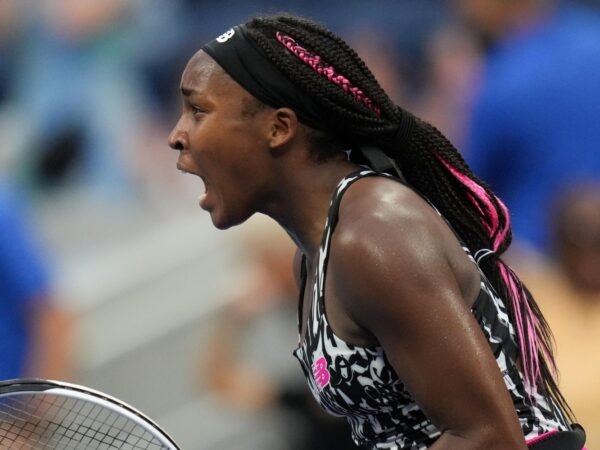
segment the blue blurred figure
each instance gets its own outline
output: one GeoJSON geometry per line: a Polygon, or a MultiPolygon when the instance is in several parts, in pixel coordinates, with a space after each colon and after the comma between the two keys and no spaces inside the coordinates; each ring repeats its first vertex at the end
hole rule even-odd
{"type": "Polygon", "coordinates": [[[600,180],[600,46],[600,15],[597,10],[569,3],[549,0],[456,0],[460,11],[479,33],[488,48],[488,53],[482,86],[470,121],[465,154],[474,171],[490,184],[511,210],[515,237],[523,249],[546,255],[549,250],[549,229],[550,213],[553,199],[569,185],[582,180],[600,180]]]}
{"type": "Polygon", "coordinates": [[[4,183],[0,181],[0,380],[28,376],[61,379],[69,378],[71,374],[71,360],[70,341],[71,319],[69,314],[55,303],[51,279],[44,258],[28,222],[22,199],[4,183]]]}

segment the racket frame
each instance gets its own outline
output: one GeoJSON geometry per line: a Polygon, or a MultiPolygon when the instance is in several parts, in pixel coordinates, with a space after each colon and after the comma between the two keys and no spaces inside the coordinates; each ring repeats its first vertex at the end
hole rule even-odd
{"type": "Polygon", "coordinates": [[[134,422],[143,428],[148,430],[150,426],[156,438],[165,446],[170,450],[180,450],[174,440],[154,421],[149,417],[137,409],[123,401],[117,398],[100,391],[84,386],[66,382],[39,378],[23,378],[0,381],[0,400],[4,394],[16,395],[23,394],[33,394],[37,392],[47,392],[51,394],[60,394],[69,397],[94,402],[116,413],[121,414],[134,422]]]}

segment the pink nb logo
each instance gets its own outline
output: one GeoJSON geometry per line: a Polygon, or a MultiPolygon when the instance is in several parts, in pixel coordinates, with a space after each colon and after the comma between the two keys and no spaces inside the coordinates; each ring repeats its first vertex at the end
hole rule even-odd
{"type": "Polygon", "coordinates": [[[313,376],[316,383],[321,390],[328,385],[330,380],[330,374],[327,368],[327,363],[326,358],[322,356],[315,361],[312,365],[313,376]]]}

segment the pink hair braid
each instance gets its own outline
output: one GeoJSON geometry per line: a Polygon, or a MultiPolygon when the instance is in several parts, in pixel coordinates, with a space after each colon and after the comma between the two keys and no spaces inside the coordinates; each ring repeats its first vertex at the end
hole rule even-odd
{"type": "Polygon", "coordinates": [[[315,70],[319,74],[325,76],[327,79],[341,88],[359,102],[365,105],[379,117],[381,115],[381,111],[365,93],[361,89],[354,85],[345,77],[337,72],[335,68],[326,62],[319,56],[309,51],[296,42],[293,38],[278,31],[276,35],[277,40],[288,50],[303,62],[315,70]]]}
{"type": "MultiPolygon", "coordinates": [[[[522,283],[510,267],[497,258],[498,269],[505,285],[511,303],[523,364],[524,378],[532,392],[536,392],[538,383],[542,377],[540,367],[540,351],[549,363],[552,371],[556,373],[556,368],[549,349],[540,337],[541,323],[531,307],[528,296],[522,283]]],[[[469,197],[480,214],[492,241],[493,252],[497,252],[504,241],[510,229],[510,221],[508,210],[501,200],[494,196],[490,196],[484,188],[474,180],[461,172],[437,154],[438,159],[455,178],[467,188],[469,197]]]]}

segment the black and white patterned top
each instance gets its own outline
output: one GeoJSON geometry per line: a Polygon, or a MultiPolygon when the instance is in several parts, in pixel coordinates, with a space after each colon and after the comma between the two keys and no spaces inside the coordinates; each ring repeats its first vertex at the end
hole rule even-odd
{"type": "MultiPolygon", "coordinates": [[[[332,199],[328,218],[321,243],[316,278],[313,288],[311,311],[307,320],[306,336],[294,353],[300,362],[313,394],[321,406],[331,414],[346,417],[351,427],[354,442],[363,448],[395,450],[404,449],[419,450],[428,448],[440,436],[440,432],[430,421],[415,402],[393,369],[381,347],[362,347],[350,344],[337,337],[329,326],[324,311],[324,288],[330,243],[337,221],[338,207],[344,192],[354,181],[367,176],[387,176],[370,170],[362,170],[346,177],[340,182],[332,199]]],[[[537,402],[534,407],[528,399],[522,375],[515,364],[518,353],[514,330],[503,302],[494,292],[493,288],[482,273],[481,290],[472,310],[492,349],[516,408],[525,437],[529,439],[550,430],[567,430],[566,420],[556,407],[550,406],[541,395],[534,393],[537,402]]],[[[298,320],[300,326],[302,315],[302,303],[301,299],[298,320]]]]}

